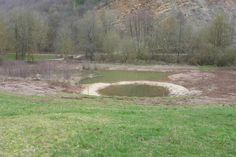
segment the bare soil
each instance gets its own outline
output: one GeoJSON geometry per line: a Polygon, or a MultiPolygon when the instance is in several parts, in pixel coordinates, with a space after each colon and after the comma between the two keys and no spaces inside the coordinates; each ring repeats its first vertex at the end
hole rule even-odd
{"type": "Polygon", "coordinates": [[[116,70],[128,70],[133,71],[131,70],[144,71],[150,71],[165,72],[172,73],[165,82],[173,83],[184,87],[191,91],[201,92],[201,95],[192,97],[180,98],[174,100],[170,99],[166,99],[164,100],[159,98],[145,99],[136,100],[137,103],[142,104],[166,104],[179,105],[188,104],[192,105],[217,104],[232,104],[236,105],[236,67],[219,68],[215,68],[211,70],[207,71],[200,71],[198,67],[183,65],[185,66],[177,65],[160,65],[146,66],[124,65],[114,65],[100,64],[96,66],[103,69],[116,70]]]}
{"type": "Polygon", "coordinates": [[[202,95],[200,97],[193,99],[189,100],[191,104],[192,103],[235,103],[236,105],[236,73],[235,69],[227,70],[225,70],[220,69],[210,72],[189,72],[177,74],[175,75],[169,76],[170,81],[183,86],[191,90],[197,90],[202,91],[202,95]]]}
{"type": "Polygon", "coordinates": [[[30,95],[40,95],[40,96],[44,95],[48,95],[55,94],[63,89],[59,88],[61,87],[54,87],[49,85],[48,83],[40,81],[32,81],[14,80],[7,80],[9,81],[4,81],[0,83],[0,90],[2,91],[13,92],[19,94],[32,96],[30,95]]]}
{"type": "MultiPolygon", "coordinates": [[[[230,104],[236,105],[236,67],[226,68],[214,68],[214,70],[207,71],[201,72],[198,67],[190,66],[160,65],[146,66],[124,65],[97,64],[96,64],[92,65],[97,69],[118,70],[126,70],[149,71],[168,72],[170,74],[166,81],[164,82],[176,84],[184,87],[190,91],[196,91],[202,94],[197,96],[192,96],[182,97],[174,99],[158,98],[143,98],[131,100],[138,104],[146,104],[153,105],[157,104],[178,105],[194,105],[217,104],[230,104]]],[[[5,79],[0,81],[0,91],[12,92],[25,95],[48,95],[57,94],[62,92],[67,93],[74,93],[78,94],[82,91],[81,87],[76,85],[68,86],[63,86],[59,84],[53,84],[46,81],[40,80],[9,79],[5,79]]],[[[75,63],[69,65],[72,70],[82,67],[79,63],[75,63]]]]}
{"type": "Polygon", "coordinates": [[[16,79],[14,80],[9,80],[1,81],[0,84],[0,91],[13,93],[22,95],[31,96],[43,96],[54,95],[62,93],[74,93],[78,94],[81,92],[81,88],[76,86],[72,86],[68,84],[64,83],[57,82],[43,81],[26,80],[20,79],[16,79]]]}

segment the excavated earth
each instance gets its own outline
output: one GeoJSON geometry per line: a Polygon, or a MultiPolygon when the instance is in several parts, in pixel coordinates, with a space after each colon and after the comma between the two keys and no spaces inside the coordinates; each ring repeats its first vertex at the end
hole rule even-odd
{"type": "MultiPolygon", "coordinates": [[[[170,75],[163,82],[169,83],[181,86],[185,88],[190,91],[194,91],[196,93],[189,96],[184,97],[180,97],[172,99],[164,98],[143,98],[131,100],[138,104],[147,105],[163,104],[170,105],[194,105],[217,104],[225,104],[236,105],[236,67],[222,68],[213,68],[212,70],[204,71],[200,71],[198,67],[188,66],[174,66],[164,65],[146,66],[124,65],[97,64],[92,66],[96,67],[96,69],[109,70],[148,71],[166,72],[170,75]]],[[[74,93],[78,94],[82,92],[81,86],[74,85],[68,86],[64,86],[40,80],[11,79],[0,80],[0,91],[13,92],[18,94],[29,95],[51,95],[61,93],[74,93]]],[[[73,65],[70,65],[72,70],[78,68],[78,63],[73,65]]]]}
{"type": "Polygon", "coordinates": [[[236,104],[236,73],[235,69],[227,70],[220,69],[222,70],[217,70],[209,72],[189,72],[181,73],[170,76],[169,77],[170,82],[174,82],[175,83],[183,86],[191,90],[197,90],[202,91],[202,96],[198,97],[188,100],[191,103],[199,103],[197,104],[206,103],[216,103],[220,104],[231,103],[236,104]]]}
{"type": "Polygon", "coordinates": [[[236,105],[236,67],[220,68],[213,68],[208,70],[202,71],[197,67],[191,66],[169,65],[161,65],[145,66],[123,65],[116,65],[100,64],[95,66],[99,69],[116,70],[126,70],[131,71],[135,70],[140,71],[149,71],[164,72],[171,73],[165,81],[166,82],[171,83],[182,86],[186,88],[191,91],[195,91],[197,93],[202,93],[194,96],[188,97],[181,97],[173,100],[171,99],[154,98],[148,99],[140,99],[135,101],[139,104],[160,104],[181,105],[190,104],[194,105],[215,104],[232,104],[236,105]]]}

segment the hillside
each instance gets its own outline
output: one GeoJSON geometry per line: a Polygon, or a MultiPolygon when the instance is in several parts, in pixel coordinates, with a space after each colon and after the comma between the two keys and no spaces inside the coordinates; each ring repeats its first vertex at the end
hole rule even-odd
{"type": "Polygon", "coordinates": [[[102,6],[104,7],[98,7],[98,10],[108,9],[115,10],[121,14],[118,18],[120,20],[124,19],[123,18],[131,13],[134,13],[140,10],[151,10],[154,14],[157,17],[169,15],[170,14],[175,12],[173,11],[181,11],[185,16],[188,20],[192,20],[197,21],[197,23],[200,21],[206,22],[212,19],[212,18],[217,12],[222,11],[226,12],[230,17],[236,17],[236,1],[234,0],[179,0],[174,0],[176,1],[170,0],[129,0],[131,1],[123,0],[116,0],[111,2],[107,5],[102,6]]]}
{"type": "MultiPolygon", "coordinates": [[[[235,33],[236,27],[235,23],[236,15],[236,0],[127,0],[129,1],[121,0],[0,0],[0,25],[2,22],[2,27],[0,31],[2,43],[0,46],[3,51],[20,52],[23,60],[27,51],[28,55],[34,49],[40,52],[50,52],[66,54],[75,53],[85,53],[86,58],[90,60],[103,60],[111,61],[115,58],[121,62],[133,61],[135,57],[138,60],[161,60],[165,62],[179,62],[180,54],[194,54],[201,57],[193,56],[190,64],[215,64],[217,63],[227,65],[236,63],[233,59],[228,62],[228,58],[236,58],[236,56],[225,56],[225,61],[222,61],[222,54],[233,55],[236,38],[235,33]],[[169,59],[160,59],[160,57],[154,58],[155,55],[164,53],[173,54],[177,54],[177,58],[169,59]],[[205,52],[214,53],[209,56],[215,56],[215,51],[218,51],[218,61],[213,58],[206,62],[204,59],[210,57],[204,56],[201,58],[205,52]],[[103,53],[110,55],[109,57],[99,56],[103,53]],[[197,57],[200,61],[199,62],[195,60],[197,57]],[[97,56],[96,57],[96,53],[101,53],[97,56]],[[216,46],[219,49],[215,50],[216,46]]],[[[183,62],[189,62],[189,59],[183,57],[183,62]]]]}
{"type": "MultiPolygon", "coordinates": [[[[113,10],[120,14],[117,15],[118,22],[131,13],[135,13],[139,10],[149,10],[153,12],[156,17],[164,16],[175,13],[175,11],[181,11],[189,21],[197,21],[198,24],[200,20],[206,22],[210,20],[216,13],[223,10],[225,12],[231,17],[236,17],[236,0],[174,0],[176,1],[170,0],[128,0],[130,1],[124,0],[104,0],[100,2],[102,3],[97,3],[96,9],[99,11],[104,10],[113,10]]],[[[45,0],[41,1],[35,0],[0,0],[0,9],[7,11],[11,10],[17,7],[25,7],[37,10],[41,12],[46,13],[50,12],[55,9],[60,12],[70,11],[72,4],[73,0],[45,0]]],[[[88,5],[92,3],[94,4],[94,0],[86,0],[84,3],[88,5]]]]}

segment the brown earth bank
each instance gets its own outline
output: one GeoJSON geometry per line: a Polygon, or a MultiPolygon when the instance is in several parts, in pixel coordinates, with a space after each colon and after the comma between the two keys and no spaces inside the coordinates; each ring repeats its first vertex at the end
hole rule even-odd
{"type": "MultiPolygon", "coordinates": [[[[193,66],[177,65],[153,65],[143,66],[131,65],[127,65],[95,64],[90,64],[89,67],[92,68],[104,70],[114,70],[147,71],[166,72],[171,73],[165,81],[166,82],[173,83],[184,87],[192,91],[198,91],[202,94],[199,95],[175,98],[119,98],[123,100],[131,101],[137,104],[148,105],[164,104],[165,105],[194,105],[217,104],[227,104],[236,105],[236,67],[220,68],[212,68],[211,70],[203,71],[198,67],[193,66]]],[[[24,95],[54,95],[64,93],[73,93],[80,98],[79,94],[83,90],[80,84],[71,83],[79,80],[79,78],[71,77],[71,80],[65,83],[58,82],[54,81],[50,81],[42,80],[13,78],[1,79],[0,84],[0,91],[4,91],[11,92],[24,95]]],[[[69,64],[69,69],[66,70],[74,70],[79,68],[84,66],[77,63],[69,64]]],[[[78,73],[82,72],[78,69],[78,73]]]]}
{"type": "Polygon", "coordinates": [[[201,68],[195,66],[181,65],[157,65],[147,66],[125,65],[114,65],[102,64],[98,64],[95,66],[99,69],[115,70],[142,71],[149,71],[164,72],[173,73],[164,81],[168,82],[183,86],[190,90],[202,92],[200,96],[187,97],[183,98],[172,99],[152,98],[145,98],[136,100],[137,103],[142,104],[161,104],[159,103],[177,105],[191,104],[195,105],[208,104],[236,104],[236,67],[230,67],[222,68],[212,67],[207,70],[200,70],[201,68]]]}
{"type": "MultiPolygon", "coordinates": [[[[176,84],[181,85],[191,90],[201,91],[201,95],[193,97],[179,98],[175,100],[168,100],[168,99],[163,102],[164,104],[181,105],[190,104],[194,105],[209,104],[235,104],[236,106],[236,76],[235,72],[231,71],[214,71],[216,72],[207,73],[195,72],[191,73],[191,72],[176,74],[169,77],[170,81],[171,82],[176,84]],[[191,79],[193,75],[198,76],[198,78],[192,79],[191,79]],[[178,78],[176,77],[179,76],[178,78]]],[[[161,100],[157,99],[151,99],[153,100],[148,99],[150,100],[145,100],[140,102],[143,103],[149,103],[149,101],[153,104],[158,102],[161,100]]]]}

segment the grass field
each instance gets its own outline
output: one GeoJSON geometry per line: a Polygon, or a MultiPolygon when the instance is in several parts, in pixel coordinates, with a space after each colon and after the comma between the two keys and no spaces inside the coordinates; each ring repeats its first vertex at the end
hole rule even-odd
{"type": "MultiPolygon", "coordinates": [[[[42,61],[50,59],[54,59],[58,57],[54,54],[34,54],[34,60],[37,61],[42,61]]],[[[16,60],[15,55],[14,53],[10,53],[2,55],[0,57],[1,58],[4,60],[8,60],[11,61],[16,60]]]]}
{"type": "Polygon", "coordinates": [[[220,68],[215,66],[209,66],[211,65],[207,66],[208,65],[204,66],[198,66],[198,70],[200,70],[202,72],[214,71],[220,68]]]}
{"type": "Polygon", "coordinates": [[[164,106],[160,105],[156,106],[143,106],[137,105],[123,101],[105,98],[99,98],[75,100],[71,100],[54,97],[24,97],[2,94],[0,96],[0,156],[20,156],[24,157],[31,156],[65,156],[69,157],[76,156],[86,156],[93,157],[97,156],[118,157],[122,156],[127,157],[161,156],[188,157],[192,156],[203,157],[232,157],[236,155],[236,107],[224,106],[164,106]]]}
{"type": "Polygon", "coordinates": [[[93,73],[95,77],[91,78],[86,78],[81,81],[81,83],[85,84],[98,83],[98,82],[105,83],[112,83],[120,81],[135,81],[143,80],[156,81],[165,80],[168,74],[166,73],[158,72],[154,72],[136,71],[122,71],[116,70],[112,71],[106,70],[98,70],[100,71],[96,71],[93,73]]]}

